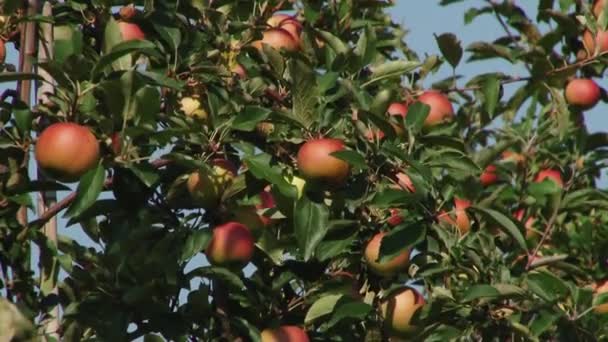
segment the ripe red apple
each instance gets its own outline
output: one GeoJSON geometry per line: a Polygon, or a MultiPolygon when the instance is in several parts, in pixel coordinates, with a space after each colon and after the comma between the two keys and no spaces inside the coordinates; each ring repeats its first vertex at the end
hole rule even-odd
{"type": "Polygon", "coordinates": [[[122,140],[119,132],[114,132],[111,137],[111,148],[114,153],[114,154],[118,155],[121,153],[122,149],[122,140]]]}
{"type": "Polygon", "coordinates": [[[231,69],[231,72],[235,74],[241,79],[246,79],[247,77],[247,72],[243,65],[242,65],[238,63],[231,69]]]}
{"type": "Polygon", "coordinates": [[[561,188],[564,186],[562,178],[560,171],[553,169],[544,169],[546,170],[541,170],[537,175],[535,179],[535,182],[541,182],[548,178],[549,179],[553,181],[561,188]]]}
{"type": "Polygon", "coordinates": [[[398,172],[396,176],[397,180],[398,180],[398,184],[402,189],[407,190],[410,192],[414,193],[417,191],[416,190],[412,182],[410,177],[406,174],[402,172],[398,172]]]}
{"type": "Polygon", "coordinates": [[[119,17],[124,20],[130,20],[134,18],[137,13],[137,11],[133,4],[130,5],[122,7],[119,11],[119,17]]]}
{"type": "Polygon", "coordinates": [[[405,117],[407,113],[408,109],[408,107],[403,103],[398,102],[394,102],[389,105],[387,112],[390,116],[396,116],[405,117]]]}
{"type": "Polygon", "coordinates": [[[190,174],[186,185],[192,199],[204,209],[211,209],[217,206],[225,189],[230,185],[232,181],[237,175],[238,171],[232,163],[224,159],[215,159],[212,163],[213,165],[211,171],[204,170],[196,171],[190,174]]]}
{"type": "Polygon", "coordinates": [[[2,64],[5,62],[6,58],[6,48],[4,40],[0,39],[0,64],[2,64]]]}
{"type": "MultiPolygon", "coordinates": [[[[608,281],[604,281],[593,285],[594,289],[595,296],[599,296],[601,294],[608,293],[608,281]]],[[[605,302],[605,303],[595,306],[594,311],[595,313],[600,314],[608,314],[608,302],[605,302]]]]}
{"type": "Polygon", "coordinates": [[[497,167],[494,165],[488,165],[480,177],[480,181],[483,186],[486,187],[496,183],[498,180],[497,167]]]}
{"type": "Polygon", "coordinates": [[[605,6],[605,0],[596,0],[593,7],[593,12],[596,17],[599,17],[605,6]]]}
{"type": "Polygon", "coordinates": [[[430,90],[425,92],[417,98],[417,101],[425,104],[430,107],[430,111],[424,123],[424,125],[428,127],[437,125],[447,121],[450,121],[454,115],[454,110],[452,105],[447,96],[437,91],[430,90]]]}
{"type": "Polygon", "coordinates": [[[304,177],[308,179],[325,181],[332,184],[342,184],[348,177],[350,167],[348,163],[331,155],[332,153],[344,150],[344,145],[343,140],[327,138],[312,139],[301,146],[297,155],[297,162],[299,170],[304,177]]]}
{"type": "Polygon", "coordinates": [[[241,223],[235,222],[229,222],[214,228],[212,238],[206,250],[206,254],[210,262],[215,265],[246,264],[251,260],[254,250],[254,239],[249,229],[241,223]]]}
{"type": "Polygon", "coordinates": [[[514,163],[519,165],[524,163],[525,162],[525,158],[522,154],[512,151],[507,150],[502,153],[502,161],[514,163]]]}
{"type": "Polygon", "coordinates": [[[272,195],[268,189],[260,193],[260,197],[261,203],[254,206],[245,206],[237,208],[233,213],[234,220],[245,225],[253,232],[257,232],[264,228],[269,226],[273,223],[273,219],[262,214],[258,214],[258,210],[274,208],[276,204],[272,195]]]}
{"type": "Polygon", "coordinates": [[[391,333],[399,335],[405,335],[413,332],[418,328],[410,323],[414,315],[425,303],[424,297],[415,290],[411,288],[405,288],[393,294],[381,302],[381,314],[383,318],[386,329],[391,333]]]}
{"type": "Polygon", "coordinates": [[[393,209],[389,209],[390,215],[390,216],[387,220],[387,222],[390,226],[394,227],[399,225],[404,222],[403,221],[403,217],[401,216],[401,212],[399,209],[391,208],[393,209]]]}
{"type": "Polygon", "coordinates": [[[568,103],[586,110],[594,107],[600,99],[601,93],[599,86],[592,79],[572,79],[567,85],[565,91],[565,97],[568,103]]]}
{"type": "Polygon", "coordinates": [[[44,130],[38,138],[35,149],[35,157],[40,168],[50,177],[63,182],[73,182],[77,181],[88,171],[97,165],[100,156],[99,143],[96,138],[88,128],[74,123],[57,123],[51,125],[44,130]]]}
{"type": "Polygon", "coordinates": [[[471,206],[471,202],[465,199],[455,198],[454,203],[454,208],[452,216],[444,211],[440,212],[437,218],[441,222],[443,222],[457,227],[462,235],[466,233],[470,230],[470,219],[467,214],[466,209],[471,206]],[[455,216],[455,221],[453,217],[453,216],[455,216]]]}
{"type": "Polygon", "coordinates": [[[382,232],[377,234],[367,243],[364,254],[365,259],[370,271],[380,276],[389,277],[393,275],[399,271],[403,270],[408,266],[409,262],[410,251],[406,250],[394,258],[386,262],[380,262],[378,259],[380,253],[381,241],[386,234],[387,233],[382,232]]]}
{"type": "MultiPolygon", "coordinates": [[[[532,238],[538,235],[538,232],[534,229],[534,225],[536,221],[536,219],[535,218],[531,216],[526,220],[524,225],[526,229],[526,238],[532,238]]],[[[525,210],[523,209],[518,209],[514,214],[514,218],[521,222],[524,218],[525,214],[525,210]]]]}
{"type": "Polygon", "coordinates": [[[275,329],[266,329],[261,332],[261,342],[308,342],[310,341],[307,334],[302,328],[295,326],[290,326],[286,325],[275,329]]]}
{"type": "Polygon", "coordinates": [[[145,40],[145,34],[137,24],[131,22],[123,21],[119,21],[118,23],[121,34],[124,41],[139,40],[145,40]]]}
{"type": "Polygon", "coordinates": [[[252,45],[262,52],[263,44],[266,44],[273,48],[277,50],[284,49],[288,51],[296,51],[300,48],[298,44],[289,32],[281,28],[272,28],[264,31],[262,40],[256,41],[252,45]]]}
{"type": "Polygon", "coordinates": [[[588,53],[589,57],[595,54],[596,46],[599,46],[599,53],[603,52],[608,51],[608,31],[598,30],[594,36],[592,32],[588,30],[586,30],[583,35],[583,44],[588,53]]]}
{"type": "Polygon", "coordinates": [[[299,47],[301,40],[302,25],[295,17],[285,14],[276,14],[268,19],[267,23],[270,27],[275,28],[280,28],[288,32],[292,37],[299,47]]]}

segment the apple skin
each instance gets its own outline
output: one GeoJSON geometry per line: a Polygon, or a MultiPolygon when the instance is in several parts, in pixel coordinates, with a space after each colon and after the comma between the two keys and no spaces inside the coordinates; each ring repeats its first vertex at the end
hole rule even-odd
{"type": "Polygon", "coordinates": [[[0,39],[0,64],[2,64],[5,62],[6,58],[6,48],[4,40],[0,39]]]}
{"type": "Polygon", "coordinates": [[[35,157],[39,167],[49,176],[59,181],[69,183],[78,181],[85,173],[97,165],[100,157],[99,143],[96,138],[87,127],[72,123],[55,123],[46,128],[40,135],[36,143],[35,152],[35,157]]]}
{"type": "Polygon", "coordinates": [[[541,170],[537,175],[535,179],[535,182],[541,182],[548,178],[549,179],[555,182],[558,186],[558,187],[563,188],[564,185],[560,171],[552,169],[544,169],[546,170],[541,170]]]}
{"type": "Polygon", "coordinates": [[[398,183],[399,186],[405,190],[407,190],[410,192],[414,193],[417,191],[416,190],[412,182],[410,177],[406,174],[401,172],[398,172],[396,176],[398,183]]]}
{"type": "MultiPolygon", "coordinates": [[[[526,238],[533,238],[537,236],[538,236],[538,232],[534,229],[534,225],[536,221],[536,219],[535,218],[531,216],[526,220],[524,225],[526,229],[526,238]]],[[[518,209],[514,214],[514,218],[519,221],[522,222],[525,216],[525,210],[523,209],[518,209]]]]}
{"type": "Polygon", "coordinates": [[[343,140],[327,138],[312,139],[302,145],[299,150],[297,156],[297,162],[300,172],[306,179],[326,181],[331,184],[341,184],[345,182],[348,176],[350,168],[348,163],[331,155],[332,153],[344,150],[344,145],[343,140]]]}
{"type": "Polygon", "coordinates": [[[266,329],[261,332],[261,342],[309,342],[309,338],[307,334],[301,327],[285,325],[275,329],[266,329]]]}
{"type": "Polygon", "coordinates": [[[593,56],[595,53],[596,45],[599,45],[599,53],[603,52],[608,51],[608,31],[598,30],[594,38],[592,31],[586,30],[583,35],[583,44],[588,53],[589,56],[593,56]]]}
{"type": "Polygon", "coordinates": [[[394,102],[389,105],[387,112],[390,116],[396,116],[405,117],[407,113],[408,109],[408,107],[403,103],[398,102],[394,102]]]}
{"type": "Polygon", "coordinates": [[[437,217],[440,222],[443,222],[457,227],[461,234],[467,233],[470,229],[471,223],[467,213],[466,214],[466,209],[471,206],[471,202],[465,199],[455,198],[454,203],[454,211],[455,219],[448,213],[444,211],[440,212],[437,217]]]}
{"type": "MultiPolygon", "coordinates": [[[[601,294],[608,293],[608,281],[604,281],[603,283],[598,283],[594,285],[594,292],[596,296],[600,295],[601,294]]],[[[594,312],[597,314],[608,314],[608,303],[604,303],[599,305],[594,308],[594,312]]]]}
{"type": "Polygon", "coordinates": [[[257,41],[253,43],[254,48],[255,47],[262,52],[264,43],[268,45],[276,50],[284,49],[287,51],[293,52],[299,50],[299,46],[292,36],[289,32],[281,28],[270,28],[264,32],[262,40],[257,41]]]}
{"type": "Polygon", "coordinates": [[[231,70],[231,72],[235,74],[241,79],[246,79],[247,77],[247,72],[243,65],[237,63],[231,70]]]}
{"type": "Polygon", "coordinates": [[[605,0],[596,0],[593,7],[593,12],[596,17],[599,17],[605,5],[605,0]]]}
{"type": "Polygon", "coordinates": [[[454,110],[452,105],[447,96],[437,91],[431,90],[425,92],[417,98],[417,101],[427,105],[431,108],[424,124],[425,127],[431,127],[451,120],[454,115],[454,110]]]}
{"type": "Polygon", "coordinates": [[[242,265],[247,264],[252,258],[254,251],[254,238],[247,226],[237,222],[229,222],[214,228],[212,238],[205,252],[211,264],[216,265],[231,265],[235,264],[242,265]]]}
{"type": "Polygon", "coordinates": [[[302,25],[295,17],[285,14],[276,14],[267,20],[268,25],[273,28],[280,28],[288,32],[292,37],[299,47],[301,40],[302,25]]]}
{"type": "Polygon", "coordinates": [[[121,34],[124,41],[139,40],[145,40],[145,34],[137,24],[129,22],[123,21],[119,21],[118,23],[121,34]]]}
{"type": "Polygon", "coordinates": [[[215,159],[212,163],[212,171],[209,173],[204,170],[196,171],[190,174],[186,185],[189,193],[193,200],[204,209],[213,209],[218,205],[224,190],[229,186],[232,181],[237,175],[238,171],[232,163],[224,159],[215,159]]]}
{"type": "Polygon", "coordinates": [[[391,208],[393,209],[389,209],[390,215],[391,216],[387,219],[387,223],[391,226],[394,227],[399,225],[403,222],[403,218],[399,209],[391,208]]]}
{"type": "Polygon", "coordinates": [[[137,11],[133,4],[130,5],[122,7],[119,11],[119,17],[124,20],[128,20],[132,19],[136,16],[137,12],[137,11]]]}
{"type": "Polygon", "coordinates": [[[381,314],[384,319],[384,323],[387,330],[391,333],[399,335],[406,335],[415,331],[417,327],[412,325],[411,321],[414,315],[419,309],[425,305],[425,301],[422,295],[412,288],[406,288],[391,295],[381,302],[381,314]]]}
{"type": "Polygon", "coordinates": [[[565,91],[565,97],[568,103],[586,110],[593,108],[598,102],[601,96],[601,92],[599,86],[592,79],[572,79],[567,85],[565,91]]]}
{"type": "Polygon", "coordinates": [[[520,165],[525,163],[525,157],[521,154],[513,151],[507,150],[502,153],[502,161],[505,162],[516,163],[514,164],[520,165]]]}
{"type": "Polygon", "coordinates": [[[372,273],[384,277],[389,277],[400,271],[405,269],[409,263],[410,251],[408,250],[404,251],[396,257],[387,262],[379,262],[378,259],[380,252],[381,240],[387,233],[382,232],[376,234],[367,244],[365,248],[364,255],[368,267],[372,273]]]}
{"type": "Polygon", "coordinates": [[[245,225],[253,232],[258,232],[263,228],[271,226],[274,222],[272,218],[258,213],[259,210],[274,208],[276,205],[272,194],[266,190],[260,193],[260,197],[261,203],[254,206],[245,206],[237,208],[233,213],[234,220],[245,225]]]}
{"type": "Polygon", "coordinates": [[[488,165],[481,175],[480,176],[480,180],[481,184],[485,187],[495,184],[498,180],[497,167],[494,165],[488,165]]]}

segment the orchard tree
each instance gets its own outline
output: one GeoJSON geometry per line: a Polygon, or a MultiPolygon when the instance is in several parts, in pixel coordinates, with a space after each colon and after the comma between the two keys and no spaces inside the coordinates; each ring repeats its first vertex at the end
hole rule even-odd
{"type": "MultiPolygon", "coordinates": [[[[465,12],[465,23],[490,15],[504,34],[491,42],[474,42],[464,47],[456,33],[436,34],[437,54],[423,56],[408,48],[406,32],[388,14],[394,1],[164,0],[135,2],[70,0],[50,2],[3,0],[0,24],[0,58],[4,61],[7,46],[19,52],[19,66],[3,64],[0,80],[10,87],[1,97],[0,166],[0,336],[2,340],[124,341],[133,339],[191,341],[395,341],[408,340],[587,341],[608,339],[608,192],[597,187],[597,179],[606,168],[608,134],[587,132],[582,112],[606,102],[606,94],[594,80],[603,77],[608,59],[608,1],[538,0],[538,16],[532,17],[510,0],[486,0],[465,12]],[[481,71],[465,78],[459,72],[464,62],[474,65],[491,58],[522,67],[522,74],[481,71]],[[81,234],[57,234],[57,218],[64,218],[60,232],[77,231],[81,234]],[[453,72],[453,77],[437,81],[438,70],[453,72]]],[[[441,0],[443,6],[465,0],[441,0]]]]}

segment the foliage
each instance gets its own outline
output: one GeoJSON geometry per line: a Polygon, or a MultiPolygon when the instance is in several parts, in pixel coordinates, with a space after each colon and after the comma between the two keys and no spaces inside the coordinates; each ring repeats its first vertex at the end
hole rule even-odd
{"type": "MultiPolygon", "coordinates": [[[[51,22],[55,28],[54,59],[36,65],[54,78],[57,87],[49,102],[30,107],[17,99],[1,102],[0,165],[0,259],[3,295],[33,322],[42,325],[39,317],[57,303],[62,306],[61,335],[66,341],[156,339],[155,335],[172,340],[260,340],[261,330],[286,324],[304,327],[312,341],[370,341],[390,339],[380,312],[380,302],[405,283],[422,290],[426,303],[414,318],[413,340],[602,340],[608,337],[608,316],[592,311],[602,296],[594,295],[592,285],[608,277],[608,193],[595,185],[608,157],[606,133],[588,133],[580,110],[567,104],[562,92],[569,77],[602,77],[608,60],[601,51],[584,51],[581,36],[586,29],[596,32],[606,27],[606,15],[594,16],[587,1],[538,1],[538,18],[532,18],[512,1],[488,1],[465,12],[465,23],[492,14],[506,33],[492,42],[475,42],[464,48],[454,32],[436,35],[439,55],[421,56],[407,47],[405,30],[390,20],[387,1],[241,1],[163,0],[135,2],[142,11],[133,19],[145,32],[146,40],[122,41],[116,0],[54,2],[52,17],[27,17],[17,9],[22,2],[5,0],[3,6],[8,18],[1,31],[23,52],[13,32],[22,21],[51,22]],[[39,133],[52,122],[78,122],[92,129],[102,146],[101,164],[84,176],[69,201],[60,202],[70,230],[80,229],[94,243],[90,246],[61,235],[56,247],[39,228],[57,212],[42,213],[25,225],[16,218],[20,206],[33,207],[37,192],[67,189],[62,183],[30,177],[28,157],[39,133]],[[216,226],[234,219],[237,209],[255,208],[272,222],[254,231],[257,246],[249,266],[200,263],[216,226]],[[352,166],[346,185],[307,181],[302,195],[291,182],[299,173],[295,158],[302,142],[322,136],[344,140],[348,150],[334,154],[352,166]],[[385,115],[391,102],[413,102],[438,68],[454,68],[454,76],[431,85],[449,96],[457,111],[454,120],[430,127],[424,124],[429,106],[412,105],[406,118],[385,115]],[[240,169],[223,192],[220,205],[203,211],[189,196],[186,186],[189,173],[213,169],[212,159],[228,159],[240,169]],[[276,11],[294,12],[303,24],[300,51],[279,51],[265,45],[260,51],[250,44],[261,38],[268,18],[276,11]],[[379,231],[389,231],[380,248],[380,260],[387,260],[410,248],[415,248],[407,269],[385,279],[368,271],[363,255],[366,243],[379,231]],[[496,58],[526,68],[526,76],[484,71],[464,82],[458,72],[461,64],[496,58]],[[41,250],[41,265],[59,264],[54,273],[58,294],[43,292],[30,263],[32,245],[41,250]],[[187,96],[199,99],[205,116],[186,115],[179,101],[187,96]],[[540,170],[556,169],[564,180],[563,188],[550,180],[534,181],[540,170]],[[488,165],[495,165],[499,182],[483,187],[478,178],[488,165]],[[441,212],[470,219],[470,231],[458,230],[441,212]],[[396,185],[399,171],[409,175],[415,192],[396,185]],[[265,188],[271,192],[277,206],[263,209],[260,205],[265,188]],[[454,207],[455,198],[466,198],[472,205],[464,209],[454,207]],[[393,208],[403,219],[395,227],[388,223],[393,208]],[[233,73],[238,64],[246,70],[246,78],[233,73]],[[520,155],[522,160],[502,157],[504,151],[520,155]],[[520,208],[526,214],[520,221],[513,216],[520,208]],[[525,228],[527,218],[535,218],[532,227],[525,228]]],[[[37,78],[7,66],[0,82],[37,78]]],[[[441,0],[444,6],[463,0],[441,0]]]]}

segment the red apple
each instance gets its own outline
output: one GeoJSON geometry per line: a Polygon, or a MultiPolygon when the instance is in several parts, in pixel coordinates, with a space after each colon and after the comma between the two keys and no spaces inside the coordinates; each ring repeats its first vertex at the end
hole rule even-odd
{"type": "Polygon", "coordinates": [[[393,102],[395,103],[391,103],[387,110],[387,113],[391,116],[396,116],[405,117],[407,113],[408,109],[408,107],[403,103],[397,102],[393,102]]]}
{"type": "Polygon", "coordinates": [[[375,129],[369,129],[365,132],[365,136],[367,140],[371,142],[378,141],[382,140],[384,138],[385,134],[381,130],[375,129]]]}
{"type": "Polygon", "coordinates": [[[445,211],[441,211],[437,217],[439,221],[455,226],[459,229],[460,233],[463,234],[467,233],[470,229],[470,225],[471,223],[466,210],[471,204],[471,202],[465,199],[455,198],[454,203],[454,207],[453,214],[446,213],[445,211]]]}
{"type": "Polygon", "coordinates": [[[266,44],[273,48],[277,50],[284,49],[288,51],[297,51],[299,47],[298,43],[294,39],[289,32],[281,28],[272,28],[264,31],[262,40],[256,41],[252,45],[262,52],[263,44],[266,44]]]}
{"type": "Polygon", "coordinates": [[[121,34],[124,41],[139,40],[145,40],[145,34],[137,24],[131,22],[123,21],[119,21],[118,23],[121,34]]]}
{"type": "Polygon", "coordinates": [[[205,252],[210,262],[215,265],[225,265],[238,264],[242,265],[248,263],[252,258],[254,250],[254,239],[249,229],[241,223],[235,222],[229,222],[214,228],[212,238],[205,252]]]}
{"type": "Polygon", "coordinates": [[[290,326],[286,325],[275,329],[266,329],[261,332],[261,342],[308,342],[310,341],[307,334],[302,328],[295,326],[290,326]]]}
{"type": "Polygon", "coordinates": [[[601,98],[601,92],[599,87],[592,79],[572,79],[567,85],[565,91],[565,97],[568,103],[586,110],[595,106],[601,98]]]}
{"type": "Polygon", "coordinates": [[[608,31],[598,30],[595,37],[592,32],[588,30],[586,30],[583,35],[583,44],[588,53],[589,57],[595,54],[596,46],[599,46],[599,53],[603,52],[608,51],[608,31]]]}
{"type": "Polygon", "coordinates": [[[564,186],[562,178],[560,171],[553,169],[544,169],[546,170],[541,170],[537,175],[535,179],[535,182],[541,182],[545,180],[545,179],[549,179],[553,181],[561,188],[564,186]]]}
{"type": "Polygon", "coordinates": [[[122,148],[122,140],[119,132],[114,132],[111,137],[111,147],[113,152],[117,155],[121,154],[122,148]]]}
{"type": "Polygon", "coordinates": [[[286,14],[276,14],[268,19],[267,23],[270,27],[275,28],[280,28],[290,33],[296,43],[300,46],[302,28],[302,24],[294,17],[286,14]]]}
{"type": "Polygon", "coordinates": [[[399,209],[391,208],[393,209],[389,209],[390,215],[390,216],[387,220],[387,222],[390,226],[394,227],[399,225],[404,222],[403,221],[403,217],[401,216],[401,212],[399,209]]]}
{"type": "Polygon", "coordinates": [[[384,320],[384,324],[389,333],[400,335],[405,335],[413,332],[418,328],[411,324],[412,319],[418,310],[425,305],[425,301],[422,295],[412,288],[404,288],[404,289],[392,294],[387,298],[381,302],[381,314],[384,320]]]}
{"type": "Polygon", "coordinates": [[[480,177],[480,181],[483,186],[486,187],[496,183],[498,179],[497,169],[495,165],[488,165],[480,177]]]}
{"type": "Polygon", "coordinates": [[[513,151],[507,150],[502,153],[502,161],[507,162],[514,163],[519,165],[524,163],[525,161],[525,157],[521,154],[513,151]]]}
{"type": "MultiPolygon", "coordinates": [[[[594,292],[596,297],[600,295],[601,294],[608,293],[608,281],[604,281],[596,284],[594,284],[594,292]]],[[[600,314],[608,314],[608,301],[605,301],[605,303],[595,306],[594,311],[595,313],[600,314]]]]}
{"type": "Polygon", "coordinates": [[[99,144],[96,138],[88,128],[74,123],[57,123],[51,125],[44,130],[38,138],[35,149],[35,157],[39,167],[50,177],[63,182],[73,182],[77,181],[88,171],[96,166],[100,158],[99,144]]]}
{"type": "Polygon", "coordinates": [[[6,48],[4,40],[3,41],[0,37],[0,64],[2,64],[5,62],[6,58],[6,48]]]}
{"type": "Polygon", "coordinates": [[[593,12],[596,17],[599,17],[605,6],[605,0],[596,0],[593,7],[593,12]]]}
{"type": "Polygon", "coordinates": [[[130,20],[134,18],[137,13],[137,11],[133,4],[130,5],[122,7],[119,11],[119,17],[123,20],[130,20]]]}
{"type": "Polygon", "coordinates": [[[348,176],[350,167],[348,163],[331,155],[332,153],[344,150],[344,145],[343,140],[327,138],[312,139],[300,147],[297,156],[297,162],[299,170],[304,177],[308,179],[325,181],[334,184],[340,184],[344,183],[348,176]]]}
{"type": "Polygon", "coordinates": [[[407,174],[400,172],[396,175],[397,181],[398,179],[398,184],[402,189],[407,190],[410,192],[414,193],[417,191],[416,190],[410,178],[407,174]]]}
{"type": "Polygon", "coordinates": [[[371,272],[384,277],[390,277],[399,271],[403,270],[408,266],[409,262],[410,251],[406,250],[402,252],[394,258],[385,262],[380,262],[378,259],[380,253],[381,241],[386,234],[387,233],[382,232],[377,234],[367,243],[364,254],[365,260],[371,272]]]}
{"type": "MultiPolygon", "coordinates": [[[[532,238],[538,235],[538,232],[534,229],[534,225],[536,221],[536,219],[535,218],[531,216],[525,221],[526,235],[527,238],[532,238]]],[[[521,222],[524,219],[525,215],[525,210],[523,209],[518,209],[514,214],[514,218],[521,222]]]]}
{"type": "Polygon", "coordinates": [[[425,92],[417,98],[417,101],[425,104],[430,107],[430,111],[424,123],[424,125],[428,127],[437,125],[447,121],[450,121],[454,115],[454,110],[452,105],[447,96],[437,91],[430,90],[425,92]]]}
{"type": "Polygon", "coordinates": [[[192,199],[200,206],[205,209],[213,209],[218,205],[222,195],[225,190],[236,176],[238,171],[232,163],[224,159],[215,159],[212,163],[212,170],[200,170],[190,174],[186,185],[192,199]]]}
{"type": "Polygon", "coordinates": [[[237,63],[232,69],[231,72],[235,74],[241,79],[245,79],[247,76],[247,72],[245,68],[241,64],[237,63]]]}

